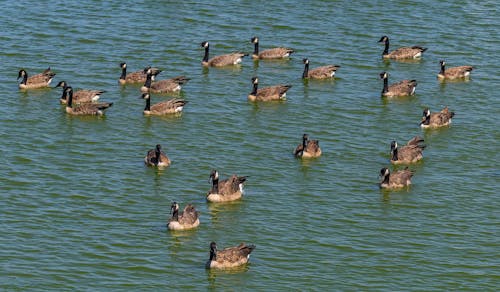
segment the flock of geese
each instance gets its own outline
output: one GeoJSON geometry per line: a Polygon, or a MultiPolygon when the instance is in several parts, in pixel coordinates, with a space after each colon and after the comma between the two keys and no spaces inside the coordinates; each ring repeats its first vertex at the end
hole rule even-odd
{"type": "MultiPolygon", "coordinates": [[[[151,94],[177,93],[190,79],[185,76],[178,76],[170,79],[156,80],[162,70],[150,66],[138,71],[127,73],[127,63],[120,63],[121,73],[119,84],[142,84],[140,90],[146,106],[142,112],[146,115],[168,115],[181,113],[187,101],[179,98],[175,98],[151,104],[151,94]]],[[[61,104],[65,105],[65,112],[71,115],[101,115],[112,106],[112,102],[99,102],[99,98],[105,92],[101,90],[74,90],[67,82],[61,81],[55,86],[62,88],[61,104]]],[[[226,179],[220,179],[218,170],[212,170],[209,178],[212,185],[206,196],[207,201],[216,203],[227,202],[241,199],[244,192],[243,187],[247,177],[234,175],[226,179]]],[[[215,242],[211,242],[209,259],[206,264],[207,268],[223,269],[236,267],[247,263],[251,252],[255,249],[255,245],[244,244],[219,250],[215,242]]],[[[423,159],[424,140],[416,135],[404,145],[399,147],[396,141],[390,143],[390,163],[410,165],[423,159]]],[[[196,228],[200,225],[199,214],[193,205],[187,204],[181,213],[179,203],[174,202],[171,206],[171,216],[166,227],[171,230],[186,230],[196,228]]],[[[251,80],[253,87],[248,96],[248,101],[261,102],[282,100],[286,98],[286,92],[293,86],[282,84],[258,88],[259,78],[254,76],[251,80]]],[[[380,187],[390,189],[402,188],[410,185],[413,172],[407,168],[392,172],[385,166],[380,171],[380,187]]],[[[416,80],[404,80],[389,85],[387,72],[381,72],[380,77],[383,81],[382,97],[391,98],[414,95],[417,84],[416,80]]],[[[208,67],[222,67],[240,64],[248,53],[236,52],[209,58],[209,41],[203,41],[200,46],[205,49],[201,65],[208,67]]],[[[386,46],[381,56],[385,59],[401,60],[420,58],[427,49],[419,46],[402,47],[389,52],[389,38],[384,36],[378,41],[386,46]]],[[[19,89],[35,89],[48,87],[56,74],[49,68],[41,73],[31,76],[23,69],[19,71],[18,80],[22,78],[19,89]]],[[[435,128],[449,125],[455,113],[446,107],[439,112],[432,113],[428,108],[424,109],[422,119],[420,124],[422,128],[435,128]]],[[[289,48],[279,47],[259,51],[259,37],[252,37],[250,41],[255,47],[251,57],[255,60],[278,59],[288,58],[295,51],[289,48]]],[[[308,134],[303,134],[302,141],[295,149],[293,153],[296,158],[316,158],[322,155],[318,140],[309,139],[308,134]]],[[[340,66],[336,65],[327,65],[315,68],[309,68],[309,59],[303,58],[304,68],[302,78],[319,79],[333,78],[340,66]]],[[[473,69],[472,65],[447,68],[445,61],[440,61],[440,70],[437,76],[439,80],[462,79],[468,78],[473,69]]],[[[161,168],[168,167],[171,162],[159,143],[155,148],[148,151],[144,159],[144,165],[161,168]]]]}

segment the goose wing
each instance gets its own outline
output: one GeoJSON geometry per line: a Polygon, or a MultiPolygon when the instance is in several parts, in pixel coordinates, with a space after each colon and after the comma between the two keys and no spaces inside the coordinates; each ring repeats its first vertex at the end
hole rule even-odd
{"type": "Polygon", "coordinates": [[[157,103],[151,106],[150,109],[151,112],[162,113],[168,114],[182,112],[184,106],[187,102],[186,100],[174,98],[169,100],[157,103]]]}
{"type": "Polygon", "coordinates": [[[264,59],[274,59],[287,57],[294,52],[294,50],[289,48],[279,47],[275,47],[277,48],[266,49],[259,53],[259,58],[264,59]]]}

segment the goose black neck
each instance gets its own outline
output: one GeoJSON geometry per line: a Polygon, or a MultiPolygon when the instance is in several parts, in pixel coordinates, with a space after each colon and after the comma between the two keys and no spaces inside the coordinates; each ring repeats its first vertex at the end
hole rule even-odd
{"type": "Polygon", "coordinates": [[[152,79],[152,74],[147,74],[145,84],[144,82],[144,87],[150,88],[151,87],[152,79]]]}
{"type": "Polygon", "coordinates": [[[172,220],[174,221],[178,221],[179,217],[179,211],[176,209],[174,209],[172,216],[172,220]]]}
{"type": "Polygon", "coordinates": [[[258,83],[254,83],[253,85],[253,89],[252,90],[251,95],[257,95],[258,87],[258,83]]]}
{"type": "Polygon", "coordinates": [[[385,175],[383,180],[382,183],[383,184],[389,184],[389,182],[390,174],[386,174],[388,175],[385,175]]]}
{"type": "Polygon", "coordinates": [[[219,191],[219,179],[217,178],[213,178],[212,181],[212,189],[211,193],[217,194],[219,191]]]}
{"type": "Polygon", "coordinates": [[[440,74],[444,75],[445,73],[445,65],[443,64],[441,64],[440,74]]]}
{"type": "Polygon", "coordinates": [[[73,91],[72,90],[68,92],[67,95],[67,107],[72,108],[73,95],[73,91]]]}
{"type": "Polygon", "coordinates": [[[387,55],[389,52],[389,40],[386,40],[385,44],[385,48],[382,55],[387,55]]]}
{"type": "Polygon", "coordinates": [[[259,53],[259,43],[257,42],[258,43],[254,43],[254,50],[253,54],[256,55],[260,54],[259,53]]]}
{"type": "Polygon", "coordinates": [[[302,145],[304,148],[305,149],[307,145],[308,139],[307,137],[303,137],[303,140],[302,145]]]}
{"type": "Polygon", "coordinates": [[[217,259],[216,251],[215,251],[211,249],[210,254],[210,261],[216,261],[217,259]]]}
{"type": "Polygon", "coordinates": [[[25,73],[21,82],[21,84],[22,84],[26,85],[27,83],[28,76],[27,73],[25,73]]]}
{"type": "Polygon", "coordinates": [[[64,87],[63,85],[63,90],[61,98],[62,100],[66,100],[67,99],[67,95],[66,90],[68,86],[66,84],[64,87]]]}
{"type": "Polygon", "coordinates": [[[122,68],[122,72],[120,78],[120,79],[124,79],[122,80],[126,79],[126,67],[124,68],[122,68]]]}
{"type": "MultiPolygon", "coordinates": [[[[155,155],[156,155],[155,164],[158,165],[161,161],[161,151],[157,149],[156,148],[155,155]]],[[[148,100],[149,102],[149,99],[148,100]]]]}
{"type": "Polygon", "coordinates": [[[384,78],[383,81],[383,88],[382,93],[384,93],[388,92],[388,78],[384,78]]]}
{"type": "Polygon", "coordinates": [[[391,152],[392,156],[391,154],[391,160],[393,161],[397,161],[398,159],[398,149],[396,148],[394,149],[392,149],[391,152]]]}
{"type": "Polygon", "coordinates": [[[429,114],[428,116],[426,116],[424,121],[421,123],[424,125],[429,125],[430,123],[430,118],[431,118],[429,114]]]}
{"type": "Polygon", "coordinates": [[[146,98],[146,104],[144,110],[145,111],[150,111],[151,103],[150,98],[146,98]]]}
{"type": "Polygon", "coordinates": [[[202,61],[204,62],[208,62],[209,58],[209,47],[207,47],[209,46],[205,47],[205,51],[204,56],[202,61]]]}
{"type": "Polygon", "coordinates": [[[309,67],[309,63],[306,63],[304,69],[303,73],[302,78],[307,78],[308,76],[309,67]]]}

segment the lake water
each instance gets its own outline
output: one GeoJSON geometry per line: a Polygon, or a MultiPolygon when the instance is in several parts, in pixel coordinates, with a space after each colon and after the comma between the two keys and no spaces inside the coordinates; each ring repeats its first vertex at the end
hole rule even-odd
{"type": "MultiPolygon", "coordinates": [[[[2,4],[1,24],[0,123],[1,190],[0,291],[90,290],[162,291],[169,290],[328,290],[332,291],[401,290],[494,291],[500,282],[499,121],[498,49],[500,42],[497,1],[447,1],[217,1],[203,2],[138,1],[132,4],[115,1],[11,1],[2,4]],[[181,117],[145,117],[138,86],[120,86],[117,81],[120,74],[119,63],[126,61],[130,72],[151,65],[163,69],[158,80],[183,74],[191,78],[180,95],[189,101],[181,117]],[[106,90],[100,100],[115,102],[104,117],[68,117],[58,100],[61,89],[18,91],[16,78],[21,67],[34,74],[50,66],[57,74],[52,85],[64,79],[75,88],[106,90]],[[381,191],[377,185],[380,168],[389,167],[389,144],[393,139],[402,144],[417,134],[423,136],[427,145],[423,161],[409,167],[415,171],[411,188],[396,191],[381,191]],[[211,56],[236,51],[252,52],[251,36],[259,36],[261,49],[282,45],[296,49],[290,60],[253,62],[248,56],[237,68],[203,69],[201,41],[211,41],[211,56]],[[247,266],[231,272],[205,271],[210,241],[216,241],[221,248],[244,242],[257,245],[247,266]],[[233,204],[215,205],[206,203],[209,173],[215,167],[224,178],[234,173],[249,176],[244,199],[233,204]],[[199,229],[179,234],[166,231],[171,202],[193,203],[202,215],[199,229]],[[264,104],[247,102],[252,76],[259,76],[261,87],[281,83],[293,85],[285,102],[264,104]],[[429,48],[419,62],[382,61],[383,46],[377,42],[383,34],[391,37],[391,48],[419,45],[429,48]],[[417,79],[418,86],[414,97],[391,100],[381,98],[382,81],[377,74],[387,70],[390,84],[402,79],[417,79]],[[422,130],[419,125],[423,109],[439,110],[447,105],[456,115],[451,126],[437,130],[422,130]],[[306,56],[314,67],[333,63],[341,66],[334,81],[304,81],[300,79],[306,56]],[[450,66],[475,65],[470,81],[439,83],[436,78],[441,58],[450,66]],[[296,160],[291,154],[305,132],[319,141],[324,155],[311,161],[296,160]],[[144,167],[143,155],[160,142],[173,163],[165,171],[144,167]]],[[[153,96],[153,103],[169,97],[153,96]]]]}

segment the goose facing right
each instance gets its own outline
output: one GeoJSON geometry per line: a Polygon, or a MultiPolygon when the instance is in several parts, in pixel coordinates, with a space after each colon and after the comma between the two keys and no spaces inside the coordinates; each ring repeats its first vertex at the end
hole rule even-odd
{"type": "Polygon", "coordinates": [[[219,180],[219,174],[217,170],[212,170],[210,176],[210,181],[212,182],[212,186],[211,190],[207,193],[207,200],[211,202],[225,202],[237,200],[241,198],[244,192],[243,185],[247,178],[247,176],[238,176],[234,174],[229,178],[224,180],[219,180]]]}
{"type": "Polygon", "coordinates": [[[18,73],[17,80],[22,79],[18,86],[20,90],[21,89],[34,89],[50,87],[49,86],[52,81],[53,77],[57,74],[51,71],[50,67],[49,67],[41,73],[32,76],[28,76],[27,70],[21,69],[18,73]]]}
{"type": "Polygon", "coordinates": [[[274,101],[285,100],[287,91],[293,86],[291,85],[285,85],[281,84],[267,87],[259,89],[258,86],[259,81],[258,77],[253,77],[252,80],[253,88],[251,92],[248,96],[248,100],[253,101],[274,101]]]}
{"type": "Polygon", "coordinates": [[[392,164],[413,163],[418,161],[423,158],[423,151],[427,145],[423,145],[424,139],[419,136],[415,136],[415,137],[408,141],[406,145],[399,147],[397,141],[392,141],[390,147],[391,145],[391,151],[390,149],[391,156],[390,160],[392,164]]]}
{"type": "Polygon", "coordinates": [[[242,58],[249,55],[247,53],[237,52],[232,53],[228,54],[215,56],[209,59],[209,41],[205,41],[200,44],[205,50],[204,56],[202,60],[202,65],[206,67],[220,67],[239,64],[242,62],[242,58]]]}
{"type": "Polygon", "coordinates": [[[159,144],[157,144],[154,149],[149,150],[146,155],[144,159],[144,161],[145,165],[149,166],[158,167],[160,168],[169,166],[171,162],[169,158],[167,156],[162,150],[162,146],[159,144]]]}
{"type": "Polygon", "coordinates": [[[385,97],[390,97],[407,96],[414,95],[416,88],[417,84],[416,80],[403,80],[399,82],[389,85],[388,82],[388,72],[383,72],[379,74],[381,79],[383,79],[383,87],[381,95],[385,97]]]}
{"type": "Polygon", "coordinates": [[[251,252],[255,249],[256,245],[249,245],[242,243],[237,246],[231,247],[226,248],[222,250],[218,250],[215,242],[210,242],[210,255],[209,259],[206,264],[206,269],[228,269],[237,267],[245,264],[248,262],[251,252]]]}
{"type": "Polygon", "coordinates": [[[395,189],[400,188],[411,185],[411,179],[413,175],[413,172],[407,168],[403,170],[399,170],[391,173],[388,168],[382,168],[380,171],[380,175],[381,179],[379,184],[380,188],[391,189],[395,189]]]}
{"type": "Polygon", "coordinates": [[[435,113],[431,113],[429,109],[430,108],[425,108],[423,112],[423,116],[420,125],[423,128],[436,128],[450,125],[451,121],[455,114],[454,112],[450,112],[447,106],[439,112],[435,113]]]}
{"type": "Polygon", "coordinates": [[[186,205],[182,213],[179,213],[179,204],[175,202],[171,206],[171,217],[166,227],[170,230],[185,230],[192,229],[198,227],[200,223],[199,218],[199,214],[196,210],[194,206],[190,204],[186,205]]]}

